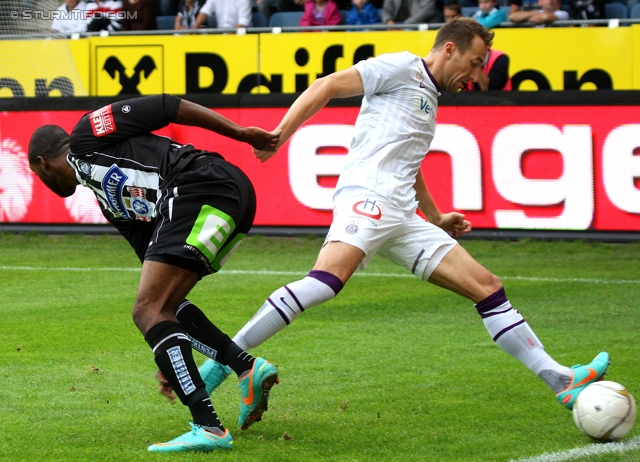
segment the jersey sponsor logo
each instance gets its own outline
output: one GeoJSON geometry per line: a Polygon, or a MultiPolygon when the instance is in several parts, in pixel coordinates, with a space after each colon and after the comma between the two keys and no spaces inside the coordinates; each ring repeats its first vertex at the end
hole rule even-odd
{"type": "Polygon", "coordinates": [[[188,370],[179,346],[175,346],[167,350],[168,355],[182,389],[185,395],[188,395],[196,389],[188,370]]]}
{"type": "Polygon", "coordinates": [[[102,181],[102,189],[105,194],[105,197],[111,211],[120,216],[130,218],[130,217],[123,203],[122,195],[124,184],[129,177],[114,164],[107,172],[102,181]]]}
{"type": "Polygon", "coordinates": [[[128,105],[124,105],[121,110],[122,110],[122,112],[126,114],[130,112],[131,111],[131,107],[128,105]]]}
{"type": "Polygon", "coordinates": [[[420,97],[420,109],[426,113],[426,114],[430,114],[432,109],[427,100],[422,97],[420,97]]]}
{"type": "Polygon", "coordinates": [[[352,208],[353,211],[358,214],[374,220],[379,220],[382,216],[382,212],[379,206],[377,205],[375,200],[366,199],[365,201],[361,201],[354,204],[352,208]]]}
{"type": "Polygon", "coordinates": [[[116,127],[112,112],[112,106],[108,105],[97,110],[90,114],[90,120],[94,136],[99,137],[103,136],[116,131],[116,127]]]}

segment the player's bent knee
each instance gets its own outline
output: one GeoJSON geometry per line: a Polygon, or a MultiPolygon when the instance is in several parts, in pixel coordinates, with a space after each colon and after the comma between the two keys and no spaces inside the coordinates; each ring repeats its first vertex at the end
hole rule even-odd
{"type": "Polygon", "coordinates": [[[147,328],[145,328],[146,321],[148,317],[147,312],[143,304],[141,304],[136,301],[132,308],[132,317],[134,324],[138,327],[141,332],[146,333],[147,328]]]}
{"type": "Polygon", "coordinates": [[[171,319],[172,318],[171,314],[165,312],[161,309],[156,308],[151,304],[144,303],[136,300],[132,309],[132,318],[134,323],[143,334],[144,335],[152,327],[156,324],[162,321],[171,319]]]}
{"type": "Polygon", "coordinates": [[[498,277],[492,273],[489,273],[490,277],[489,278],[488,288],[489,288],[491,293],[494,293],[499,290],[503,287],[503,285],[499,277],[498,277]]]}

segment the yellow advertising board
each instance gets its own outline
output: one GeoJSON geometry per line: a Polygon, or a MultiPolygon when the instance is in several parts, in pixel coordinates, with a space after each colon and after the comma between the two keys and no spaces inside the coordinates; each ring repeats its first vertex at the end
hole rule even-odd
{"type": "Polygon", "coordinates": [[[151,94],[164,92],[174,94],[197,93],[218,93],[233,94],[238,92],[238,88],[247,75],[256,75],[258,68],[258,35],[189,35],[169,36],[151,35],[149,36],[130,36],[90,37],[91,84],[91,94],[95,96],[112,96],[122,94],[151,94]]]}
{"type": "Polygon", "coordinates": [[[617,90],[639,88],[639,85],[633,86],[633,62],[638,60],[634,56],[633,37],[634,31],[639,30],[640,26],[611,28],[604,27],[564,28],[495,29],[494,47],[507,53],[510,58],[510,75],[517,80],[524,78],[519,90],[536,90],[548,84],[551,90],[578,89],[587,90],[596,88],[595,82],[599,84],[597,88],[612,88],[617,90]]]}
{"type": "MultiPolygon", "coordinates": [[[[551,28],[495,29],[494,47],[507,53],[510,58],[510,75],[520,83],[520,90],[551,89],[555,90],[608,88],[619,89],[640,88],[640,82],[633,80],[634,48],[633,35],[639,36],[640,26],[611,29],[599,27],[579,28],[551,28]]],[[[433,45],[437,31],[385,31],[381,32],[301,33],[294,42],[287,34],[272,35],[266,34],[261,36],[260,71],[268,78],[274,76],[282,80],[282,93],[301,91],[318,77],[339,70],[346,69],[359,59],[390,52],[408,51],[424,57],[433,45]]]]}
{"type": "Polygon", "coordinates": [[[75,40],[68,40],[67,42],[69,46],[74,63],[82,84],[82,88],[84,91],[82,94],[76,91],[76,96],[83,96],[90,95],[90,75],[91,69],[90,62],[89,41],[84,39],[79,39],[75,40]]]}
{"type": "Polygon", "coordinates": [[[637,51],[640,50],[640,25],[630,27],[632,30],[632,50],[636,51],[636,55],[627,65],[632,68],[633,72],[633,80],[631,88],[636,89],[640,89],[640,60],[637,56],[637,51]]]}
{"type": "Polygon", "coordinates": [[[325,33],[309,32],[297,34],[296,40],[291,40],[291,34],[261,34],[260,72],[270,82],[272,87],[284,93],[291,93],[303,90],[320,76],[348,68],[358,61],[387,52],[408,51],[424,56],[432,46],[436,32],[400,31],[386,31],[382,32],[337,32],[325,33]]]}
{"type": "Polygon", "coordinates": [[[0,97],[84,96],[88,94],[86,83],[82,76],[88,78],[89,68],[83,60],[83,56],[88,57],[88,42],[84,41],[70,45],[71,41],[60,39],[48,40],[0,40],[0,97]],[[72,47],[76,50],[77,54],[72,53],[72,47]]]}
{"type": "MultiPolygon", "coordinates": [[[[380,31],[376,32],[315,32],[264,34],[109,36],[75,40],[0,41],[0,97],[31,96],[57,96],[61,94],[104,96],[168,93],[174,94],[199,93],[290,93],[302,91],[319,77],[349,67],[359,60],[389,52],[408,51],[424,57],[432,47],[437,31],[380,31]]],[[[494,47],[507,53],[510,58],[510,72],[515,88],[522,90],[553,89],[640,89],[640,59],[634,51],[640,49],[640,24],[629,27],[543,28],[495,29],[494,47]]]]}

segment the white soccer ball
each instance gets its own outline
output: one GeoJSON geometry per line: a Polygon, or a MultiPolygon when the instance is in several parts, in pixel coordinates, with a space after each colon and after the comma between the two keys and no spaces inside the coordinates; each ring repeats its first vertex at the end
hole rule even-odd
{"type": "Polygon", "coordinates": [[[636,404],[634,398],[624,386],[618,383],[610,381],[600,381],[589,384],[578,396],[573,407],[573,416],[575,424],[585,434],[598,441],[607,442],[621,439],[632,429],[636,416],[636,404]]]}

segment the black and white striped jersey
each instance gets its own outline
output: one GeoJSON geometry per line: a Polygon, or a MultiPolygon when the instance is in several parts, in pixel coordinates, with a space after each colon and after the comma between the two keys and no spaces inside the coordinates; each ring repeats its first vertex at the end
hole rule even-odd
{"type": "Polygon", "coordinates": [[[177,118],[180,99],[169,95],[155,95],[116,102],[84,115],[71,132],[70,151],[67,158],[81,184],[93,190],[107,219],[114,220],[128,220],[153,221],[156,215],[156,203],[159,198],[162,181],[181,159],[194,157],[198,152],[192,145],[180,145],[165,137],[150,133],[164,127],[177,118]]]}

